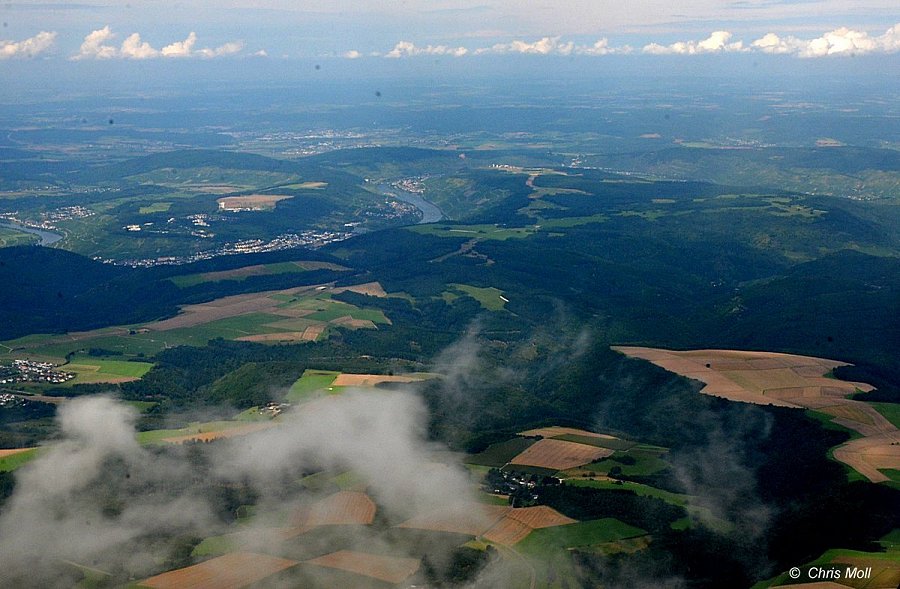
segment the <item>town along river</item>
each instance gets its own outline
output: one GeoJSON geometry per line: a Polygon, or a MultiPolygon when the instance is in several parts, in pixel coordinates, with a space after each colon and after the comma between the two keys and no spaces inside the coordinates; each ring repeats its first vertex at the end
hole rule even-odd
{"type": "Polygon", "coordinates": [[[19,231],[36,235],[40,238],[39,245],[47,246],[63,239],[63,235],[41,229],[34,228],[12,223],[4,222],[0,222],[0,226],[10,228],[19,231]]]}
{"type": "Polygon", "coordinates": [[[409,192],[395,187],[388,184],[379,184],[378,188],[380,192],[417,207],[421,211],[423,216],[418,224],[431,223],[440,221],[444,216],[440,208],[424,199],[416,193],[409,192]]]}

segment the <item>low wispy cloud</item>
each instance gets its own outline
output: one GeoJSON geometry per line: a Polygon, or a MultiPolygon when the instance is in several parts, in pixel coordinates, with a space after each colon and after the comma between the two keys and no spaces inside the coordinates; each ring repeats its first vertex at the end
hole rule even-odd
{"type": "Polygon", "coordinates": [[[657,55],[688,55],[747,51],[743,41],[730,42],[733,35],[727,31],[715,31],[708,38],[698,41],[682,41],[667,45],[652,43],[645,45],[642,50],[643,53],[657,55]]]}
{"type": "Polygon", "coordinates": [[[781,37],[774,33],[770,33],[752,42],[751,46],[756,50],[771,54],[790,54],[805,58],[822,57],[834,55],[863,55],[879,53],[892,53],[900,51],[900,22],[878,36],[870,36],[866,31],[859,31],[843,27],[830,31],[819,37],[811,39],[802,39],[792,36],[781,37]]]}
{"type": "Polygon", "coordinates": [[[41,32],[30,38],[19,41],[12,41],[0,40],[0,59],[27,58],[34,57],[43,53],[50,49],[53,45],[57,36],[56,32],[41,31],[41,32]]]}
{"type": "Polygon", "coordinates": [[[195,57],[207,59],[239,53],[243,48],[243,43],[239,41],[226,43],[216,48],[206,48],[194,49],[197,42],[197,36],[195,32],[190,32],[187,38],[181,41],[177,41],[165,46],[158,50],[142,39],[139,33],[131,33],[119,46],[112,43],[116,36],[108,25],[101,29],[95,30],[88,34],[81,45],[78,53],[71,57],[72,60],[90,60],[123,59],[140,60],[160,58],[188,58],[195,57]]]}

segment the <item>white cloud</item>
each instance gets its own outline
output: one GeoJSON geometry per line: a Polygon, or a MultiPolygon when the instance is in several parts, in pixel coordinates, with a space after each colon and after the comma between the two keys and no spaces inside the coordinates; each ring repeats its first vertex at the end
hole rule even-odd
{"type": "Polygon", "coordinates": [[[900,22],[879,36],[873,37],[864,31],[858,31],[843,27],[828,32],[817,38],[804,40],[791,36],[781,37],[771,32],[752,42],[751,46],[760,51],[771,54],[791,54],[806,58],[840,55],[863,55],[875,53],[892,53],[900,50],[900,22]]]}
{"type": "Polygon", "coordinates": [[[107,24],[104,28],[93,31],[85,37],[77,54],[72,56],[72,60],[101,59],[125,59],[138,60],[160,58],[187,58],[191,57],[212,58],[237,54],[243,49],[243,42],[239,41],[229,42],[215,48],[194,49],[197,42],[197,36],[195,32],[191,32],[186,39],[169,44],[158,50],[142,39],[139,33],[132,33],[117,47],[108,43],[116,36],[107,24]]]}
{"type": "Polygon", "coordinates": [[[355,50],[350,50],[342,54],[343,57],[349,59],[356,59],[360,58],[362,54],[359,51],[355,50]]]}
{"type": "MultiPolygon", "coordinates": [[[[649,43],[640,48],[641,53],[649,55],[691,55],[758,52],[773,54],[793,55],[801,57],[818,57],[834,55],[859,55],[900,52],[900,22],[880,35],[873,36],[866,32],[842,27],[812,39],[802,39],[792,36],[781,37],[772,31],[748,44],[741,40],[735,40],[731,32],[723,30],[714,31],[706,39],[681,41],[669,44],[649,43]]],[[[515,40],[469,51],[464,47],[453,48],[443,45],[420,47],[409,41],[400,41],[387,53],[374,52],[368,55],[395,58],[423,55],[499,55],[510,54],[567,56],[571,55],[590,56],[620,55],[634,53],[636,49],[628,45],[612,46],[607,38],[601,38],[591,45],[578,45],[571,41],[562,40],[559,36],[552,37],[546,36],[534,41],[515,40]]],[[[353,59],[363,56],[360,52],[353,50],[342,54],[344,58],[353,59]]]]}
{"type": "Polygon", "coordinates": [[[243,42],[239,41],[235,42],[230,42],[222,45],[214,49],[205,48],[197,50],[196,55],[205,58],[211,58],[229,55],[233,55],[240,52],[243,48],[243,42]]]}
{"type": "Polygon", "coordinates": [[[184,41],[178,41],[164,47],[161,51],[161,55],[165,57],[189,57],[196,42],[197,38],[196,33],[192,31],[184,41]]]}
{"type": "Polygon", "coordinates": [[[492,53],[497,54],[506,54],[510,53],[529,54],[547,55],[551,54],[566,55],[570,55],[575,50],[575,46],[573,42],[560,43],[560,37],[544,37],[536,41],[530,43],[526,41],[516,40],[506,44],[496,44],[488,48],[483,48],[476,50],[476,54],[492,53]]]}
{"type": "Polygon", "coordinates": [[[108,25],[101,29],[95,30],[88,34],[81,45],[78,53],[71,58],[76,60],[87,59],[108,59],[117,57],[118,50],[113,46],[103,44],[115,36],[108,25]]]}
{"type": "Polygon", "coordinates": [[[146,42],[142,42],[139,33],[134,33],[127,38],[123,42],[119,53],[121,58],[132,59],[147,59],[154,58],[159,56],[159,52],[146,42]]]}
{"type": "Polygon", "coordinates": [[[588,46],[579,46],[575,48],[575,53],[579,55],[601,56],[605,55],[624,54],[628,54],[633,52],[633,48],[628,45],[617,47],[611,47],[607,38],[601,38],[592,45],[588,46]]]}
{"type": "Polygon", "coordinates": [[[733,35],[727,31],[715,31],[706,39],[699,41],[682,41],[667,45],[652,43],[646,45],[642,48],[643,53],[655,55],[666,55],[670,54],[681,55],[691,55],[712,53],[735,52],[747,51],[742,41],[728,43],[733,35]]]}
{"type": "Polygon", "coordinates": [[[421,55],[448,55],[456,57],[462,57],[468,53],[468,49],[464,47],[451,47],[443,45],[420,47],[415,46],[412,42],[404,41],[400,41],[395,45],[393,49],[384,55],[384,57],[391,58],[397,58],[421,55]]]}
{"type": "Polygon", "coordinates": [[[0,60],[5,59],[24,57],[33,57],[48,50],[54,43],[57,33],[53,32],[42,31],[33,37],[16,42],[0,40],[0,60]]]}
{"type": "Polygon", "coordinates": [[[260,50],[254,53],[253,52],[253,56],[258,57],[268,57],[268,52],[264,49],[260,49],[260,50]]]}

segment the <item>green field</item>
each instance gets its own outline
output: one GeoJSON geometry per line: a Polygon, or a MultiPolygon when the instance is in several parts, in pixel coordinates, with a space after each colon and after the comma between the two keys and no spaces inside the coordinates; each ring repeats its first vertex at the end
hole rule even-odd
{"type": "Polygon", "coordinates": [[[218,432],[247,425],[246,421],[241,421],[219,420],[221,421],[201,422],[194,422],[182,428],[174,429],[151,430],[137,433],[137,441],[141,444],[150,444],[165,443],[164,439],[201,433],[218,432]]]}
{"type": "Polygon", "coordinates": [[[514,457],[536,442],[538,440],[517,437],[509,440],[491,445],[483,451],[477,454],[467,457],[466,462],[470,464],[492,467],[501,467],[506,464],[514,457]]]}
{"type": "Polygon", "coordinates": [[[195,546],[191,554],[196,557],[216,556],[230,552],[237,548],[237,543],[231,533],[226,535],[207,537],[195,546]]]}
{"type": "Polygon", "coordinates": [[[614,518],[587,521],[566,525],[534,530],[531,534],[519,543],[515,547],[526,554],[540,555],[551,551],[578,547],[591,546],[613,541],[645,535],[645,531],[641,529],[624,523],[614,518]]]}
{"type": "Polygon", "coordinates": [[[625,440],[617,439],[600,438],[592,436],[586,436],[575,434],[564,434],[559,436],[555,436],[553,439],[568,441],[604,448],[615,450],[627,450],[636,446],[635,442],[625,440]]]}
{"type": "Polygon", "coordinates": [[[7,472],[12,471],[32,460],[38,456],[39,448],[34,448],[27,451],[2,458],[0,458],[0,472],[7,472]]]}
{"type": "Polygon", "coordinates": [[[501,298],[504,294],[503,291],[493,287],[477,287],[472,285],[452,283],[448,285],[452,289],[446,293],[452,296],[458,293],[464,294],[470,296],[478,301],[483,308],[492,311],[499,311],[505,308],[506,302],[501,298]]]}
{"type": "Polygon", "coordinates": [[[173,203],[171,202],[158,202],[148,205],[139,207],[139,214],[149,214],[161,212],[167,212],[171,207],[173,203]]]}
{"type": "Polygon", "coordinates": [[[149,401],[129,401],[125,400],[124,403],[135,408],[137,411],[142,413],[147,411],[158,404],[157,402],[149,401]]]}
{"type": "Polygon", "coordinates": [[[170,281],[180,288],[186,288],[200,284],[227,280],[241,282],[252,276],[261,276],[278,274],[301,273],[308,271],[297,263],[289,261],[248,267],[227,271],[188,274],[169,278],[170,281]]]}
{"type": "Polygon", "coordinates": [[[10,227],[0,226],[0,247],[7,247],[32,244],[38,242],[39,240],[38,236],[11,228],[10,227]]]}
{"type": "Polygon", "coordinates": [[[625,452],[618,452],[608,459],[595,463],[587,464],[580,468],[603,474],[607,474],[615,466],[620,467],[623,475],[630,476],[641,476],[650,475],[666,469],[668,465],[662,458],[665,451],[656,449],[647,449],[639,446],[625,452]],[[614,459],[618,456],[629,456],[637,460],[634,464],[625,464],[614,459]]]}
{"type": "Polygon", "coordinates": [[[0,343],[0,359],[15,358],[45,359],[60,364],[71,354],[77,354],[78,361],[73,360],[73,371],[80,375],[70,383],[102,382],[101,378],[139,378],[153,365],[121,360],[105,360],[82,356],[88,348],[100,348],[121,353],[125,358],[150,357],[164,349],[181,345],[205,346],[209,340],[220,338],[230,340],[253,335],[302,331],[311,325],[322,324],[347,316],[360,320],[369,320],[376,324],[391,324],[388,318],[380,309],[363,309],[347,303],[332,300],[330,292],[301,293],[293,295],[273,293],[272,298],[279,302],[276,308],[297,311],[310,311],[308,316],[293,318],[266,312],[249,312],[188,327],[157,331],[152,330],[153,323],[106,328],[89,332],[75,341],[67,335],[31,335],[0,343]]]}
{"type": "Polygon", "coordinates": [[[409,230],[422,234],[444,237],[456,237],[498,240],[505,240],[513,238],[524,238],[534,234],[535,229],[531,227],[504,227],[496,224],[482,225],[454,225],[429,224],[410,227],[409,230]]]}
{"type": "Polygon", "coordinates": [[[659,498],[671,504],[683,507],[687,506],[691,498],[687,495],[670,492],[647,485],[628,481],[621,481],[621,484],[610,480],[594,480],[573,478],[566,480],[566,484],[578,487],[589,487],[601,489],[616,490],[627,490],[634,491],[637,495],[659,498]]]}
{"type": "Polygon", "coordinates": [[[389,321],[382,311],[377,309],[361,309],[349,304],[337,301],[329,301],[322,310],[316,312],[305,317],[305,319],[325,322],[332,321],[339,318],[348,316],[358,320],[368,320],[374,323],[387,324],[389,321]]]}
{"type": "Polygon", "coordinates": [[[235,191],[258,189],[278,184],[283,184],[299,181],[297,176],[282,173],[230,168],[214,166],[199,166],[180,168],[159,168],[155,170],[131,176],[128,179],[144,184],[151,184],[173,188],[181,188],[193,193],[202,192],[206,185],[213,186],[221,186],[226,185],[235,191]]]}
{"type": "Polygon", "coordinates": [[[60,369],[77,374],[76,378],[66,383],[68,385],[101,382],[106,382],[112,379],[139,379],[153,367],[152,363],[144,362],[116,360],[107,360],[86,356],[76,356],[71,359],[69,364],[64,365],[60,369]]]}
{"type": "Polygon", "coordinates": [[[900,403],[887,403],[871,402],[870,405],[896,427],[900,428],[900,403]]]}
{"type": "Polygon", "coordinates": [[[300,378],[290,388],[285,398],[287,402],[295,403],[302,402],[309,399],[314,396],[319,392],[328,389],[340,373],[332,371],[316,370],[307,369],[300,378]]]}

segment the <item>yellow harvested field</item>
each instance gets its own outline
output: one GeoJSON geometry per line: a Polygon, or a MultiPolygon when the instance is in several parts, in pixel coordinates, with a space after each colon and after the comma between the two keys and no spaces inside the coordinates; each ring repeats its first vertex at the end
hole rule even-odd
{"type": "Polygon", "coordinates": [[[294,517],[294,522],[297,527],[308,529],[320,526],[333,525],[368,525],[373,522],[376,511],[376,506],[366,493],[350,491],[341,491],[318,501],[308,508],[299,511],[294,517]]]}
{"type": "Polygon", "coordinates": [[[188,190],[193,190],[204,193],[213,194],[226,194],[236,192],[242,189],[241,187],[223,184],[187,184],[182,186],[188,190]]]}
{"type": "Polygon", "coordinates": [[[337,287],[333,289],[333,292],[338,293],[348,291],[370,296],[383,297],[387,297],[387,294],[379,282],[371,282],[367,283],[345,287],[337,287]]]}
{"type": "Polygon", "coordinates": [[[510,464],[526,465],[557,470],[564,470],[583,465],[613,454],[613,450],[578,443],[552,439],[542,439],[529,447],[511,460],[510,464]]]}
{"type": "Polygon", "coordinates": [[[397,528],[417,529],[462,534],[472,536],[478,536],[483,534],[502,518],[506,515],[510,508],[505,506],[474,504],[461,504],[446,508],[434,513],[417,516],[400,524],[397,528]]]}
{"type": "Polygon", "coordinates": [[[360,319],[355,319],[351,316],[347,315],[335,319],[330,322],[335,325],[347,327],[355,329],[372,329],[376,328],[375,323],[370,320],[360,319]]]}
{"type": "Polygon", "coordinates": [[[303,331],[277,332],[278,333],[258,334],[236,338],[236,341],[261,342],[288,342],[311,341],[315,341],[319,335],[313,331],[310,331],[311,327],[303,331]]]}
{"type": "Polygon", "coordinates": [[[613,346],[613,349],[630,357],[644,359],[673,372],[706,383],[701,393],[747,403],[809,409],[835,417],[835,423],[859,432],[865,437],[842,444],[834,450],[834,458],[850,466],[874,482],[883,482],[890,479],[878,469],[900,469],[900,431],[869,404],[845,398],[859,391],[869,392],[874,388],[866,383],[843,381],[823,376],[837,367],[848,365],[840,361],[780,353],[730,350],[675,351],[649,348],[613,346]]]}
{"type": "Polygon", "coordinates": [[[418,571],[421,562],[417,559],[394,557],[346,550],[342,550],[304,562],[313,565],[342,570],[369,577],[393,584],[401,583],[418,571]]]}
{"type": "Polygon", "coordinates": [[[305,182],[297,183],[285,186],[286,188],[297,189],[320,189],[324,188],[328,186],[328,182],[318,181],[307,181],[305,182]]]}
{"type": "Polygon", "coordinates": [[[524,508],[513,508],[496,505],[470,504],[460,504],[439,512],[416,517],[396,526],[400,528],[419,529],[462,534],[472,536],[483,536],[486,540],[503,545],[512,545],[524,539],[534,529],[559,526],[578,522],[546,506],[539,506],[524,508]]]}
{"type": "Polygon", "coordinates": [[[287,199],[294,198],[290,195],[253,194],[240,196],[224,197],[217,200],[220,210],[229,211],[256,211],[271,210],[275,208],[277,202],[287,199]]]}
{"type": "Polygon", "coordinates": [[[532,528],[516,520],[509,517],[505,517],[489,530],[482,535],[485,539],[498,544],[509,546],[521,541],[531,533],[532,528]]]}
{"type": "Polygon", "coordinates": [[[889,469],[900,470],[900,440],[895,429],[892,435],[879,435],[861,438],[846,443],[834,449],[834,458],[849,465],[873,482],[884,482],[890,479],[878,469],[889,469]]]}
{"type": "Polygon", "coordinates": [[[816,410],[839,418],[870,425],[874,425],[874,419],[865,410],[859,407],[845,404],[843,405],[836,405],[821,407],[816,410]]]}
{"type": "Polygon", "coordinates": [[[4,449],[0,449],[0,458],[4,458],[25,452],[35,449],[32,447],[28,448],[4,449]]]}
{"type": "Polygon", "coordinates": [[[519,508],[513,508],[507,513],[506,517],[517,521],[533,529],[558,526],[576,523],[578,520],[570,518],[547,506],[540,505],[531,507],[519,508]]]}
{"type": "Polygon", "coordinates": [[[297,289],[289,289],[282,291],[275,291],[229,296],[205,303],[200,304],[183,306],[180,313],[175,317],[146,325],[148,329],[155,331],[164,331],[183,328],[192,327],[217,320],[254,312],[270,311],[275,308],[283,302],[269,296],[273,294],[287,294],[292,293],[297,289]]]}
{"type": "Polygon", "coordinates": [[[383,383],[405,383],[418,382],[425,379],[419,376],[399,375],[394,376],[390,375],[358,374],[351,374],[341,373],[332,384],[332,386],[373,386],[383,383]]]}
{"type": "Polygon", "coordinates": [[[155,589],[238,589],[249,587],[270,576],[297,565],[296,561],[255,553],[239,552],[224,555],[196,565],[164,573],[139,582],[137,586],[155,589]]]}
{"type": "Polygon", "coordinates": [[[272,422],[258,422],[217,431],[201,432],[194,434],[182,435],[165,438],[161,441],[174,444],[182,444],[188,442],[209,442],[217,439],[228,438],[246,435],[274,427],[276,424],[272,422]]]}
{"type": "Polygon", "coordinates": [[[558,426],[551,426],[549,427],[537,428],[521,432],[517,435],[529,437],[540,436],[546,438],[552,438],[564,435],[575,435],[605,439],[617,439],[610,435],[591,432],[584,430],[573,428],[558,426]]]}

